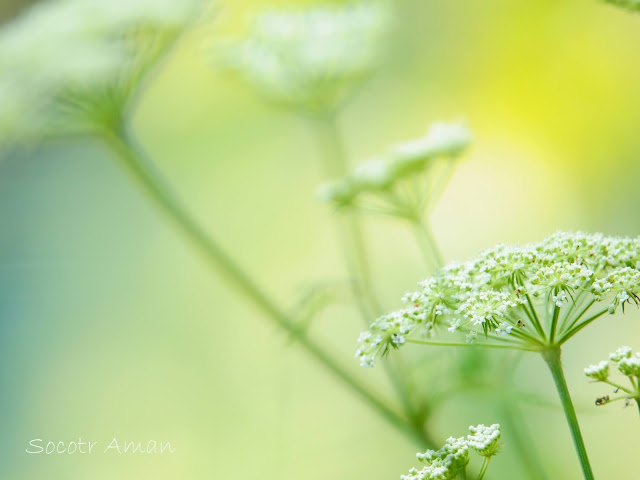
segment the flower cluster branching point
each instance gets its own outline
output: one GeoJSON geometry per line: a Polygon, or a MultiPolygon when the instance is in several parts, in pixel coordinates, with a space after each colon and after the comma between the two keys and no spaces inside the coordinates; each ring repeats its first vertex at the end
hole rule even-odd
{"type": "Polygon", "coordinates": [[[613,314],[629,305],[640,305],[640,238],[613,237],[597,234],[558,232],[538,243],[526,245],[499,245],[464,263],[451,263],[418,285],[418,289],[404,296],[405,308],[382,316],[371,323],[369,330],[360,338],[358,356],[366,366],[371,366],[375,358],[408,343],[435,343],[432,337],[440,328],[466,336],[459,342],[539,351],[562,344],[589,324],[606,313],[613,314]]]}

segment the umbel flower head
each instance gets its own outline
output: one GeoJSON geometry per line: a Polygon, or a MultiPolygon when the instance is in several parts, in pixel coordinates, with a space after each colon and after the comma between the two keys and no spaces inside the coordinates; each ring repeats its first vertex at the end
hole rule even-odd
{"type": "Polygon", "coordinates": [[[489,426],[481,425],[469,427],[471,434],[466,437],[455,438],[451,436],[440,450],[428,450],[424,453],[418,453],[417,457],[420,462],[426,464],[421,470],[412,468],[407,475],[402,475],[400,480],[453,480],[462,475],[470,461],[470,448],[483,457],[489,458],[498,453],[500,446],[499,440],[501,435],[499,423],[489,426]]]}
{"type": "Polygon", "coordinates": [[[446,343],[463,345],[467,342],[490,347],[540,351],[561,345],[587,325],[607,313],[613,314],[629,305],[638,305],[640,301],[640,239],[615,237],[598,234],[559,232],[538,243],[526,245],[499,245],[464,263],[452,263],[419,284],[418,289],[404,296],[405,308],[380,317],[360,337],[357,355],[363,366],[372,366],[376,357],[407,343],[439,344],[430,338],[439,330],[446,329],[454,335],[462,335],[462,341],[446,343]]]}
{"type": "Polygon", "coordinates": [[[203,0],[137,0],[133,2],[121,0],[50,0],[35,5],[0,30],[0,105],[0,144],[14,144],[67,133],[84,133],[87,129],[112,121],[132,94],[138,81],[150,65],[177,34],[202,8],[203,0]]]}
{"type": "Polygon", "coordinates": [[[308,111],[325,111],[334,109],[346,98],[353,88],[369,75],[380,63],[383,43],[388,32],[390,20],[388,7],[381,1],[355,1],[344,5],[330,4],[311,7],[294,7],[287,9],[272,9],[263,11],[256,16],[245,38],[229,42],[223,50],[222,57],[216,56],[218,61],[239,74],[250,84],[271,100],[308,111]]]}
{"type": "Polygon", "coordinates": [[[471,144],[471,133],[463,123],[447,123],[441,122],[432,125],[423,137],[393,146],[387,153],[361,164],[347,177],[322,185],[319,191],[321,198],[340,209],[353,208],[361,211],[385,214],[415,220],[437,200],[438,193],[443,190],[447,174],[455,161],[471,144]]]}
{"type": "Polygon", "coordinates": [[[627,346],[622,346],[608,356],[610,361],[604,360],[595,365],[592,365],[584,369],[585,375],[596,382],[607,384],[615,388],[614,392],[619,395],[613,398],[608,395],[600,397],[596,400],[596,405],[600,406],[611,402],[623,400],[627,406],[632,400],[636,400],[640,409],[640,352],[633,353],[633,349],[627,346]],[[623,385],[612,380],[610,374],[609,361],[617,366],[618,372],[627,378],[627,385],[623,385]]]}

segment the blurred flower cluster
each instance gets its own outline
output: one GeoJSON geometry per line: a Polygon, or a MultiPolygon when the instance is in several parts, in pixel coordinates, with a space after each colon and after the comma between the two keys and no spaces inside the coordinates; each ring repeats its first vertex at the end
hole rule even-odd
{"type": "Polygon", "coordinates": [[[235,72],[269,99],[276,102],[311,112],[325,112],[337,108],[349,95],[355,86],[367,77],[380,63],[383,50],[382,46],[389,32],[390,20],[389,7],[381,1],[368,1],[341,5],[331,4],[312,7],[266,10],[256,15],[249,30],[244,38],[228,42],[222,50],[216,49],[216,60],[235,72]]]}
{"type": "Polygon", "coordinates": [[[37,4],[0,30],[0,106],[0,145],[33,141],[43,137],[71,133],[82,133],[115,121],[144,71],[169,42],[203,7],[203,0],[137,0],[133,2],[118,0],[53,0],[37,4]]]}
{"type": "Polygon", "coordinates": [[[425,136],[393,146],[389,152],[369,161],[359,164],[353,172],[346,177],[321,186],[319,190],[320,197],[331,203],[337,208],[355,208],[362,211],[379,213],[399,217],[414,217],[420,214],[437,200],[437,193],[443,190],[447,180],[436,175],[437,161],[442,159],[450,166],[471,143],[471,134],[465,125],[458,123],[436,123],[430,127],[425,136]],[[414,187],[418,187],[416,192],[409,191],[414,187]]]}

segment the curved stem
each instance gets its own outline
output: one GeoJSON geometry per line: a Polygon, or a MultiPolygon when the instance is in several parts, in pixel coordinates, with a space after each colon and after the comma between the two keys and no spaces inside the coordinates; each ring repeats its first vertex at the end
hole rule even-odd
{"type": "Polygon", "coordinates": [[[366,386],[362,384],[326,351],[306,335],[269,297],[202,227],[198,223],[187,211],[156,167],[148,159],[123,128],[116,132],[108,131],[101,132],[102,137],[117,155],[123,165],[141,190],[200,252],[206,260],[210,267],[224,275],[232,285],[278,326],[288,332],[305,350],[353,391],[391,424],[399,430],[423,444],[430,447],[430,440],[391,408],[366,386]]]}
{"type": "Polygon", "coordinates": [[[553,378],[571,433],[576,452],[578,456],[585,480],[594,480],[593,473],[589,461],[574,407],[569,392],[561,362],[561,349],[558,347],[547,350],[541,353],[545,361],[553,378]]]}

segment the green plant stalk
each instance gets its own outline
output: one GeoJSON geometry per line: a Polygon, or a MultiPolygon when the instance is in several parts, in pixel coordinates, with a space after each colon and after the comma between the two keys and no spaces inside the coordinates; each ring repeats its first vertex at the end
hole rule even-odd
{"type": "Polygon", "coordinates": [[[477,478],[477,480],[483,480],[486,474],[491,458],[492,457],[484,457],[483,463],[481,469],[481,470],[477,478]]]}
{"type": "Polygon", "coordinates": [[[415,429],[409,421],[397,413],[368,388],[362,384],[319,345],[309,338],[268,296],[226,253],[186,210],[162,175],[150,161],[122,126],[117,131],[107,130],[99,132],[107,145],[116,153],[123,166],[141,190],[201,253],[211,268],[222,273],[235,288],[254,303],[259,309],[277,325],[289,333],[305,350],[353,391],[364,401],[397,429],[424,446],[430,447],[432,443],[423,431],[415,429]]]}
{"type": "Polygon", "coordinates": [[[541,353],[546,363],[553,378],[571,433],[576,452],[578,456],[585,480],[594,480],[593,472],[591,468],[574,407],[569,392],[561,362],[561,351],[559,347],[553,347],[541,353]]]}
{"type": "Polygon", "coordinates": [[[517,403],[504,400],[502,403],[501,409],[505,417],[507,425],[512,433],[511,439],[513,440],[515,448],[525,468],[526,475],[533,480],[543,480],[547,478],[537,453],[533,447],[534,442],[529,433],[522,418],[523,417],[517,406],[517,403]]]}
{"type": "MultiPolygon", "coordinates": [[[[354,214],[343,215],[340,221],[339,232],[348,272],[352,277],[354,289],[359,298],[359,306],[366,324],[373,318],[381,314],[382,310],[377,300],[371,278],[370,264],[361,226],[360,218],[354,214]]],[[[318,134],[320,147],[323,149],[322,162],[324,166],[326,180],[334,180],[345,176],[348,172],[346,157],[334,116],[326,115],[316,119],[314,127],[318,134]]]]}
{"type": "MultiPolygon", "coordinates": [[[[371,277],[370,265],[367,246],[362,233],[360,218],[355,214],[347,214],[338,219],[338,231],[344,253],[347,270],[352,280],[362,318],[366,326],[373,319],[383,312],[377,300],[371,277]]],[[[320,147],[323,151],[323,162],[326,180],[331,180],[344,177],[349,172],[344,148],[334,115],[325,114],[314,118],[314,128],[317,133],[320,147]]],[[[421,429],[427,437],[424,425],[424,415],[415,408],[405,380],[401,372],[402,368],[395,367],[389,362],[383,362],[385,370],[403,406],[405,414],[416,429],[421,429]]]]}
{"type": "Polygon", "coordinates": [[[418,218],[414,221],[412,221],[415,237],[423,256],[423,259],[427,268],[434,272],[438,269],[444,266],[444,260],[434,239],[434,237],[428,225],[425,220],[418,218]]]}

